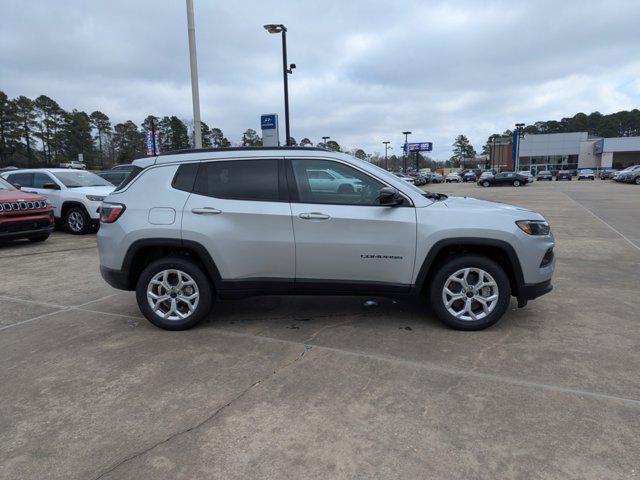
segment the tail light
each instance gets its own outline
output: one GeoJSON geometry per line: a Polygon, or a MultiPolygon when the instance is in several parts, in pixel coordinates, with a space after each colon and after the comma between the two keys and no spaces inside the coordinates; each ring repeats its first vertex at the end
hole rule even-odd
{"type": "Polygon", "coordinates": [[[100,208],[100,223],[112,223],[116,221],[122,214],[125,210],[126,206],[122,204],[110,203],[103,203],[100,208]]]}

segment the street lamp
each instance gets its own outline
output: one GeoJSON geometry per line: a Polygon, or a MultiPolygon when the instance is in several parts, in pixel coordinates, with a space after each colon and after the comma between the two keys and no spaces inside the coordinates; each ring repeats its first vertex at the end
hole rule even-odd
{"type": "Polygon", "coordinates": [[[516,164],[514,169],[515,173],[519,171],[520,163],[520,138],[524,138],[524,133],[522,129],[523,128],[525,124],[523,123],[519,123],[515,124],[517,134],[516,157],[516,164]]]}
{"type": "Polygon", "coordinates": [[[388,148],[390,148],[389,145],[390,142],[388,141],[384,141],[382,142],[385,146],[385,170],[388,170],[388,148]]]}
{"type": "Polygon", "coordinates": [[[188,38],[190,58],[190,66],[192,93],[192,98],[194,121],[194,145],[197,150],[202,148],[200,108],[198,80],[197,59],[196,51],[194,13],[193,0],[186,0],[188,28],[188,38]]]}
{"type": "Polygon", "coordinates": [[[327,148],[327,140],[331,137],[327,136],[324,136],[322,137],[323,141],[324,148],[327,148]]]}
{"type": "Polygon", "coordinates": [[[408,135],[412,133],[411,131],[403,131],[402,134],[405,135],[405,145],[403,159],[403,173],[407,174],[406,173],[407,166],[408,150],[408,135]]]}
{"type": "Polygon", "coordinates": [[[284,89],[285,117],[286,143],[287,147],[291,145],[290,132],[289,109],[288,90],[288,74],[291,74],[296,67],[296,64],[288,64],[287,58],[286,37],[287,28],[281,24],[268,24],[263,26],[269,33],[274,34],[282,33],[282,43],[283,65],[284,89]]]}

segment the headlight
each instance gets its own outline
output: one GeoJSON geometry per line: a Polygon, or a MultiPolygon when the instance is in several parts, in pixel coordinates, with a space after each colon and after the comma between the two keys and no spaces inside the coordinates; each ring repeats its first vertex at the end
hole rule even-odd
{"type": "Polygon", "coordinates": [[[105,197],[104,196],[86,195],[86,198],[91,201],[101,202],[103,201],[105,197]]]}
{"type": "Polygon", "coordinates": [[[529,235],[550,235],[550,228],[549,224],[545,221],[531,220],[522,220],[516,222],[517,226],[524,232],[529,235]]]}

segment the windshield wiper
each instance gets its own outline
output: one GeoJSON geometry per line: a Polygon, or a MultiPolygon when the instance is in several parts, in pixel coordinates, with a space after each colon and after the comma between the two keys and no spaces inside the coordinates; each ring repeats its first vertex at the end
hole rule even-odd
{"type": "Polygon", "coordinates": [[[422,194],[427,198],[428,198],[436,200],[444,200],[448,198],[448,196],[444,194],[433,192],[426,192],[422,194]]]}

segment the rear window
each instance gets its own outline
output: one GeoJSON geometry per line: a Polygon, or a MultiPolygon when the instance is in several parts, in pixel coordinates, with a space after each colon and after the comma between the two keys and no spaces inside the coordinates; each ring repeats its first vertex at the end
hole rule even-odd
{"type": "Polygon", "coordinates": [[[193,191],[199,194],[213,197],[244,200],[271,201],[278,201],[279,197],[278,180],[278,160],[274,159],[259,160],[221,161],[200,163],[193,191]]]}
{"type": "Polygon", "coordinates": [[[134,179],[143,169],[143,168],[138,166],[134,166],[133,168],[122,182],[115,188],[114,192],[116,192],[120,191],[134,179]]]}

